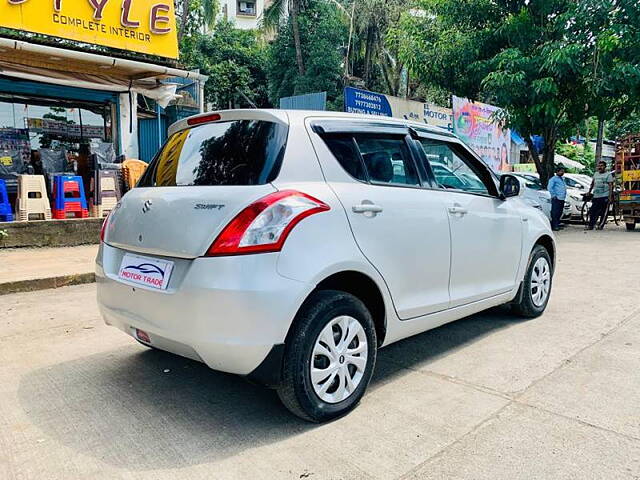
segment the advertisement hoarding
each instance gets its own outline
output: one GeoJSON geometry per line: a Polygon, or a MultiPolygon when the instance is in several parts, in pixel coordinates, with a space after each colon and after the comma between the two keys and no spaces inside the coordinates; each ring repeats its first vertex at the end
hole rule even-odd
{"type": "Polygon", "coordinates": [[[449,131],[453,131],[453,113],[451,108],[442,107],[429,103],[424,103],[423,114],[423,121],[427,124],[441,127],[446,129],[449,131]]]}
{"type": "Polygon", "coordinates": [[[178,53],[174,1],[150,0],[84,0],[80,1],[58,0],[0,0],[0,27],[4,27],[115,48],[177,59],[178,53]]]}
{"type": "Polygon", "coordinates": [[[440,127],[452,131],[453,114],[451,109],[431,104],[404,99],[397,97],[350,87],[346,87],[344,92],[345,106],[345,112],[385,116],[405,119],[440,127]]]}
{"type": "Polygon", "coordinates": [[[350,87],[345,87],[344,92],[345,112],[385,116],[393,117],[392,110],[386,95],[350,87]]]}
{"type": "Polygon", "coordinates": [[[479,102],[473,102],[465,98],[452,96],[453,103],[454,132],[478,154],[490,167],[496,171],[509,169],[510,133],[509,129],[505,129],[495,120],[495,115],[501,108],[479,102]]]}

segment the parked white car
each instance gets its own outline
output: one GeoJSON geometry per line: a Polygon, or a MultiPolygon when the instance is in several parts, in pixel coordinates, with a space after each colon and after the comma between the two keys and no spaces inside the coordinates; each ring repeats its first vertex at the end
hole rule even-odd
{"type": "Polygon", "coordinates": [[[359,402],[372,376],[378,348],[497,305],[511,304],[514,312],[529,318],[544,313],[551,290],[556,252],[553,235],[543,214],[521,200],[516,177],[503,174],[499,184],[487,166],[455,136],[437,128],[396,119],[336,113],[255,109],[224,111],[194,116],[171,125],[168,140],[136,187],[127,193],[104,223],[96,265],[98,304],[106,323],[117,327],[145,345],[201,361],[213,369],[243,375],[277,389],[280,399],[295,414],[310,421],[324,421],[346,413],[359,402]],[[453,186],[429,164],[433,154],[474,181],[453,186]]]}
{"type": "Polygon", "coordinates": [[[521,182],[520,194],[525,202],[529,203],[530,205],[543,211],[546,217],[550,219],[551,217],[551,195],[547,190],[543,188],[539,179],[530,175],[521,173],[513,173],[521,182]]]}
{"type": "MultiPolygon", "coordinates": [[[[538,174],[531,172],[519,172],[513,174],[522,177],[533,183],[536,186],[533,188],[539,188],[541,192],[547,192],[549,200],[549,209],[548,216],[550,219],[551,213],[551,197],[547,190],[543,188],[538,174]]],[[[571,217],[571,207],[572,209],[571,198],[570,200],[568,194],[563,207],[562,220],[569,220],[571,217]]]]}
{"type": "MultiPolygon", "coordinates": [[[[565,173],[564,180],[567,187],[567,201],[570,205],[570,215],[574,218],[581,217],[584,202],[583,195],[589,191],[592,180],[590,176],[579,174],[573,174],[565,173]]],[[[590,208],[591,204],[589,201],[586,208],[590,208]]]]}

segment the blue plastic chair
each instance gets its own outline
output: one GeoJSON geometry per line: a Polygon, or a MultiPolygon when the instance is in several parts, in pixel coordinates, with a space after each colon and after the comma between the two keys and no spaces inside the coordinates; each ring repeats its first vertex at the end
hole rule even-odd
{"type": "Polygon", "coordinates": [[[13,214],[11,206],[9,202],[5,179],[0,179],[0,221],[10,222],[14,220],[13,214]]]}

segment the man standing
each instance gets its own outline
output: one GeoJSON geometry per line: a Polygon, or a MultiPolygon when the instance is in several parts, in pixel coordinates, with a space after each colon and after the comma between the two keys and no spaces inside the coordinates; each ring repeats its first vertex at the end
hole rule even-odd
{"type": "MultiPolygon", "coordinates": [[[[592,183],[589,191],[589,195],[593,190],[593,196],[590,214],[588,229],[593,230],[596,223],[601,216],[607,214],[606,210],[608,202],[612,198],[613,186],[613,176],[611,172],[606,172],[607,166],[606,162],[602,160],[598,162],[596,174],[594,174],[592,183]]],[[[602,229],[602,225],[597,228],[602,229]]]]}
{"type": "Polygon", "coordinates": [[[557,231],[560,230],[560,221],[564,207],[566,196],[566,185],[563,178],[565,171],[563,166],[558,166],[556,169],[556,175],[549,180],[548,185],[548,190],[551,196],[551,226],[553,231],[557,231]]]}

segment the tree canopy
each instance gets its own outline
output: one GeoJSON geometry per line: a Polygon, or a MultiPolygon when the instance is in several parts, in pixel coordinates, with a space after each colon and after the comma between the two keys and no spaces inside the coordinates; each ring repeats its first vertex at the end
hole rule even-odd
{"type": "Polygon", "coordinates": [[[625,91],[629,99],[636,95],[637,86],[638,58],[633,52],[638,41],[638,30],[627,14],[621,16],[614,4],[625,3],[628,8],[634,2],[595,0],[574,1],[568,0],[419,0],[419,10],[406,14],[398,29],[401,40],[400,56],[425,83],[431,82],[456,94],[477,100],[484,100],[504,108],[503,120],[507,126],[514,128],[526,139],[544,185],[553,172],[555,147],[558,140],[569,135],[584,118],[593,115],[610,115],[613,104],[625,103],[620,94],[625,91]],[[529,137],[535,134],[543,135],[545,144],[541,159],[529,137]],[[605,17],[591,15],[596,11],[605,17]]]}
{"type": "Polygon", "coordinates": [[[193,68],[199,68],[202,73],[210,77],[205,86],[205,99],[216,109],[257,106],[262,107],[268,106],[266,69],[267,53],[264,43],[256,31],[235,29],[229,21],[221,20],[214,25],[211,33],[205,34],[194,32],[184,37],[181,42],[181,61],[193,68]]]}
{"type": "Polygon", "coordinates": [[[572,136],[596,133],[597,128],[584,128],[586,120],[609,121],[611,136],[637,128],[640,89],[640,0],[280,0],[272,2],[263,19],[263,32],[240,31],[224,20],[206,27],[214,0],[187,0],[194,10],[186,13],[181,40],[181,62],[212,76],[206,87],[206,98],[216,109],[237,106],[277,106],[280,97],[326,90],[330,109],[342,110],[342,87],[350,85],[399,96],[448,104],[451,93],[503,107],[500,121],[519,132],[526,140],[544,184],[553,171],[555,146],[572,136]],[[539,153],[530,139],[533,134],[544,137],[544,148],[539,153]]]}
{"type": "Polygon", "coordinates": [[[325,0],[310,0],[298,16],[299,31],[305,68],[303,74],[299,73],[295,50],[295,41],[293,33],[293,17],[289,17],[288,21],[280,25],[275,39],[270,46],[267,67],[269,87],[269,97],[273,105],[278,105],[278,99],[282,97],[326,90],[329,106],[333,109],[342,109],[342,89],[343,49],[347,42],[348,30],[341,11],[325,0]]]}

